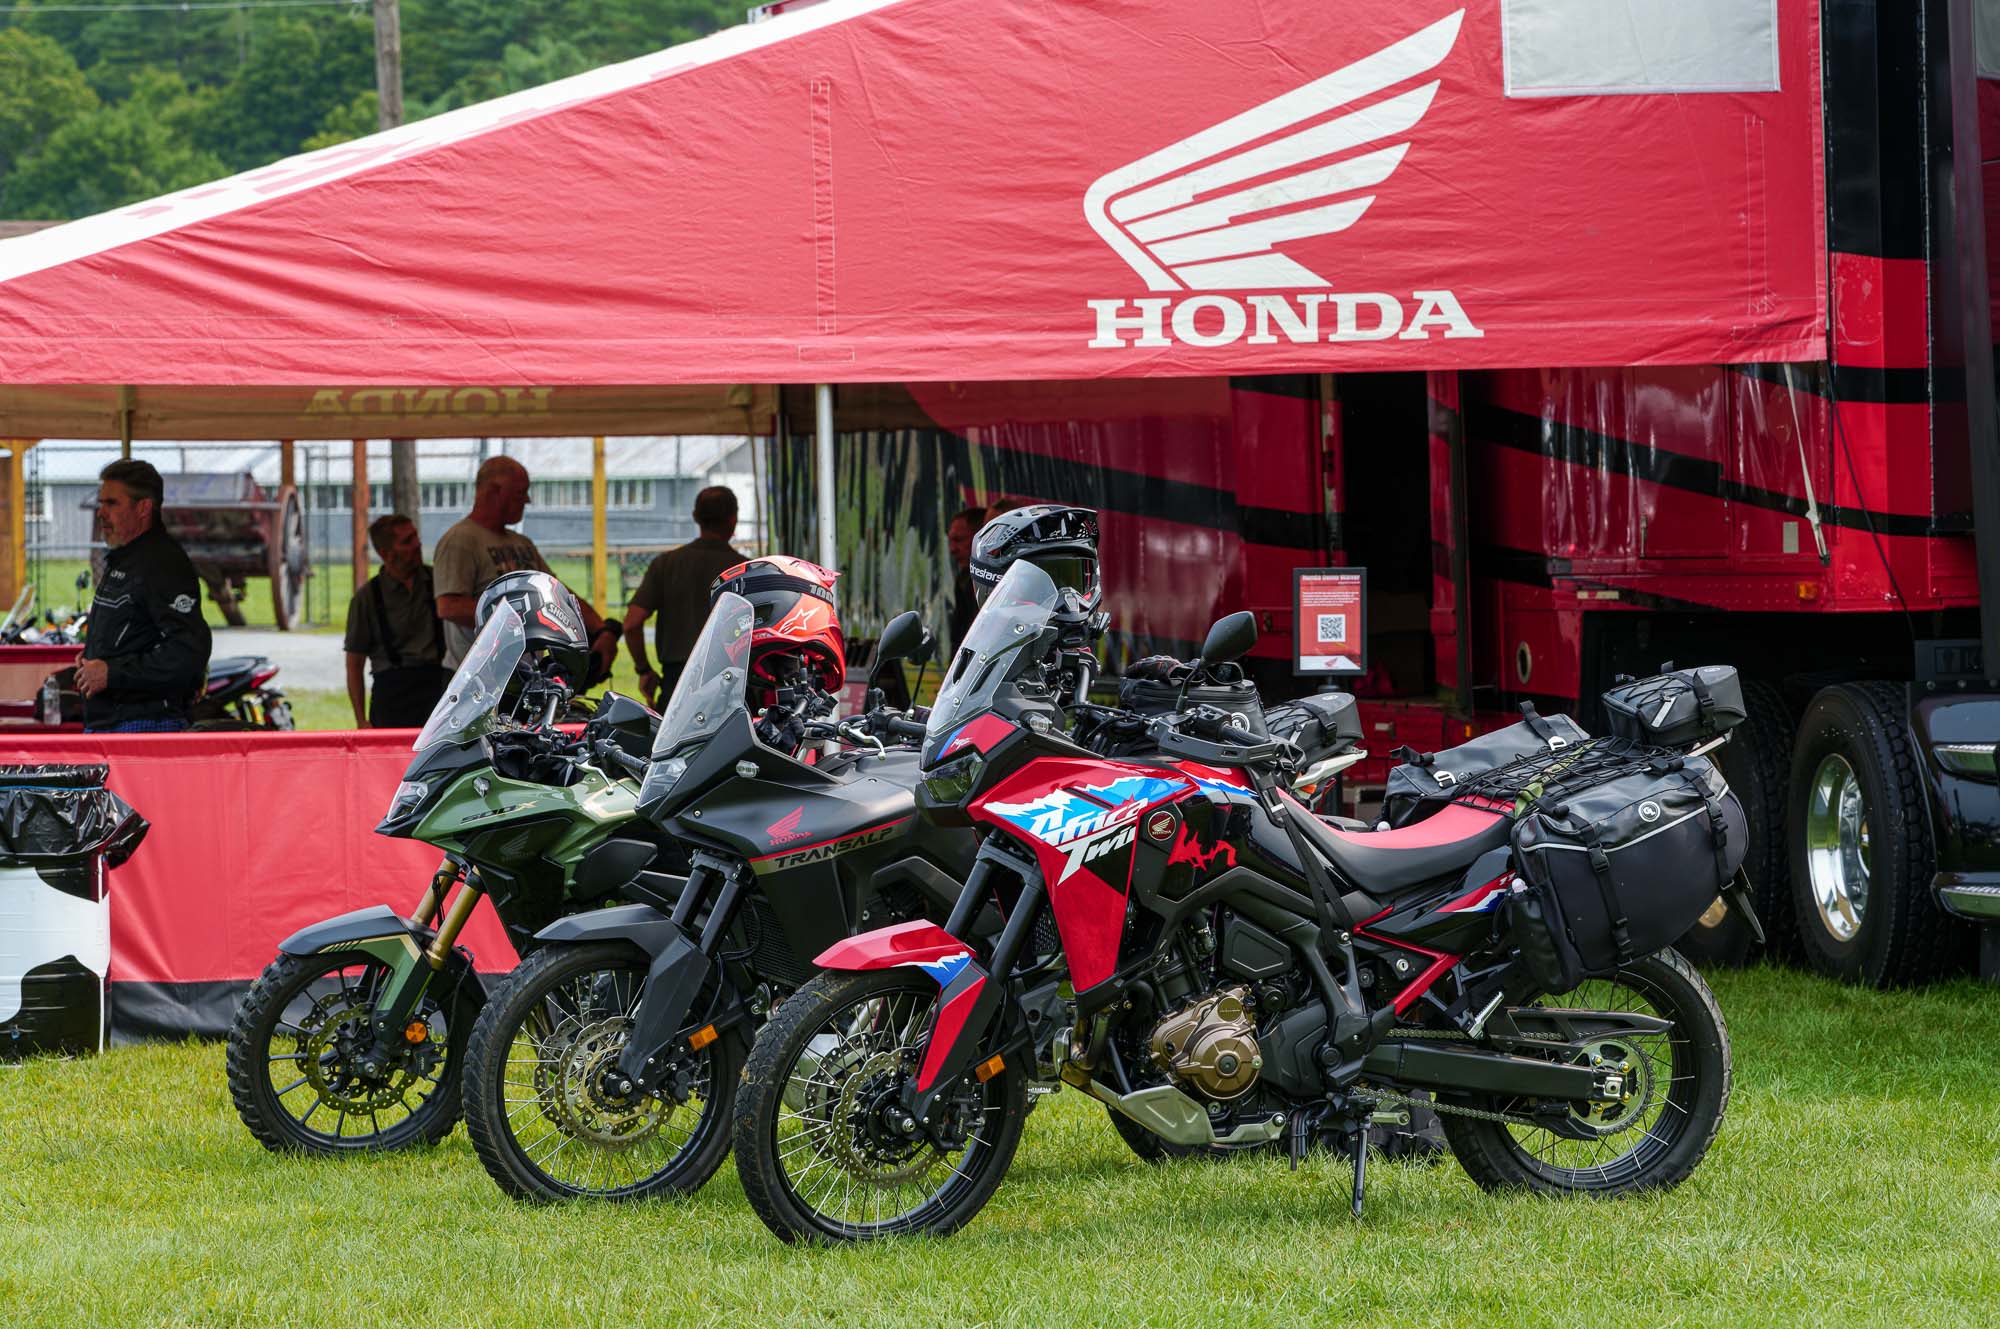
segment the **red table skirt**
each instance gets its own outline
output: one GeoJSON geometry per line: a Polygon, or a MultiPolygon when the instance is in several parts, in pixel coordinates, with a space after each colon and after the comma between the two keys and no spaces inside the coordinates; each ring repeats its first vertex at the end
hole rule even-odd
{"type": "MultiPolygon", "coordinates": [[[[405,915],[414,909],[441,857],[435,847],[373,834],[411,757],[409,731],[0,736],[0,761],[12,763],[106,763],[110,786],[152,823],[139,852],[110,876],[112,1023],[117,1038],[225,1033],[238,996],[275,956],[277,942],[306,924],[365,905],[386,904],[405,915]]],[[[480,907],[461,938],[483,972],[508,971],[517,960],[490,905],[480,907]]]]}

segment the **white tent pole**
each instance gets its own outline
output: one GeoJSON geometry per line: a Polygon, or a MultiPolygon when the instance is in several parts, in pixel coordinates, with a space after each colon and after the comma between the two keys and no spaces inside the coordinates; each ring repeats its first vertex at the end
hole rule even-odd
{"type": "Polygon", "coordinates": [[[815,470],[818,505],[818,563],[830,569],[836,567],[835,526],[835,499],[833,393],[831,384],[815,384],[815,404],[817,441],[815,470]]]}

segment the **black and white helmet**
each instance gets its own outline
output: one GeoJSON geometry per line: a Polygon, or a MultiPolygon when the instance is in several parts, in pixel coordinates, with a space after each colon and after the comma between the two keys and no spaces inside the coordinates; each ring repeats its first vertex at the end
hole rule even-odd
{"type": "Polygon", "coordinates": [[[1027,561],[1041,568],[1065,594],[1064,614],[1085,618],[1096,610],[1101,599],[1098,563],[1098,515],[1093,509],[1057,504],[1039,504],[1012,509],[989,520],[974,536],[969,571],[976,599],[981,603],[1013,563],[1027,561]]]}
{"type": "Polygon", "coordinates": [[[529,657],[546,657],[572,686],[582,686],[590,667],[590,645],[578,599],[558,580],[547,572],[517,571],[498,578],[481,594],[475,609],[475,627],[483,627],[498,603],[510,603],[522,619],[529,657]]]}

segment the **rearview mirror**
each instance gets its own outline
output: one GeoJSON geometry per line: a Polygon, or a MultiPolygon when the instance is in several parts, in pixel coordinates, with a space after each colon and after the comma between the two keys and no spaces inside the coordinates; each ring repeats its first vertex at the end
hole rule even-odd
{"type": "Polygon", "coordinates": [[[877,645],[877,664],[895,660],[904,660],[921,665],[930,659],[934,649],[934,637],[926,627],[919,612],[911,610],[898,615],[884,628],[877,645]]]}
{"type": "Polygon", "coordinates": [[[1255,646],[1258,634],[1253,614],[1247,611],[1238,611],[1216,621],[1209,631],[1202,648],[1200,659],[1203,664],[1216,664],[1234,661],[1246,654],[1255,646]]]}
{"type": "Polygon", "coordinates": [[[76,588],[79,592],[87,589],[90,585],[91,579],[90,573],[87,569],[78,573],[75,584],[76,588]]]}

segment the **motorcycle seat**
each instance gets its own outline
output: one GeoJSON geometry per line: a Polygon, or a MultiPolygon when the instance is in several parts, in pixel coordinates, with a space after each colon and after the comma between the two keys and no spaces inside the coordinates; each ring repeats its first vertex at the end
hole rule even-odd
{"type": "Polygon", "coordinates": [[[1378,897],[1419,886],[1469,867],[1481,854],[1508,844],[1513,822],[1500,813],[1452,803],[1425,820],[1393,830],[1353,831],[1339,829],[1314,816],[1294,816],[1309,840],[1350,883],[1367,893],[1378,897]]]}
{"type": "Polygon", "coordinates": [[[259,657],[222,657],[213,659],[209,662],[208,675],[211,681],[237,675],[249,673],[259,662],[259,657]]]}

